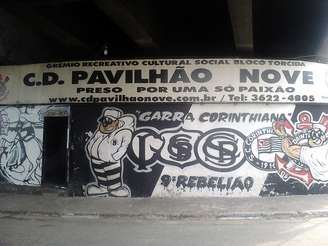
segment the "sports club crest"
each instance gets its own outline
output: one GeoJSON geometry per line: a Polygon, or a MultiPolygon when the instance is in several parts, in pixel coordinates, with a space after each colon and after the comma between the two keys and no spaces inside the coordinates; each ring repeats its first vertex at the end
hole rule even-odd
{"type": "Polygon", "coordinates": [[[244,145],[244,151],[246,159],[250,163],[259,170],[271,172],[276,171],[275,159],[275,155],[280,154],[278,155],[283,155],[281,147],[281,143],[282,139],[276,135],[272,127],[267,127],[258,129],[247,136],[244,145]]]}
{"type": "Polygon", "coordinates": [[[300,182],[308,188],[315,182],[319,183],[328,182],[328,159],[324,160],[328,154],[328,147],[327,143],[328,137],[327,131],[328,121],[328,115],[322,113],[318,121],[314,121],[311,113],[307,111],[303,111],[298,114],[296,123],[294,124],[287,120],[273,122],[272,128],[269,127],[256,130],[247,137],[244,145],[244,149],[247,160],[255,167],[261,170],[275,172],[285,181],[292,179],[300,182]]]}
{"type": "Polygon", "coordinates": [[[196,130],[187,130],[181,127],[179,129],[166,131],[160,135],[163,140],[164,140],[164,144],[160,154],[160,161],[163,163],[183,168],[197,163],[197,159],[195,155],[194,144],[199,137],[200,137],[202,133],[196,130]]]}
{"type": "Polygon", "coordinates": [[[183,168],[192,165],[197,164],[197,159],[195,155],[194,143],[201,136],[202,132],[195,130],[187,130],[181,127],[173,129],[168,129],[161,132],[154,128],[148,127],[141,127],[136,130],[131,144],[129,148],[127,157],[132,163],[135,166],[134,171],[147,173],[152,171],[152,167],[158,163],[165,165],[171,165],[176,166],[182,169],[183,168]]]}

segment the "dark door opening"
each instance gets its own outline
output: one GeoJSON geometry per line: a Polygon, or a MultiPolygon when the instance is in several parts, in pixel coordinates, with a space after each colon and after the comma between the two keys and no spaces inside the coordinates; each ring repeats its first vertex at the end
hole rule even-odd
{"type": "Polygon", "coordinates": [[[43,154],[42,177],[42,185],[53,186],[67,186],[67,172],[68,168],[67,143],[68,117],[45,117],[44,120],[43,145],[43,154]]]}

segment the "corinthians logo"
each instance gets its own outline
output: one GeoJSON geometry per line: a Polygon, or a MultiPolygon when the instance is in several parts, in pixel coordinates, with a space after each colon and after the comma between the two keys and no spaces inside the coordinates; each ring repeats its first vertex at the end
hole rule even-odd
{"type": "Polygon", "coordinates": [[[307,111],[301,111],[297,116],[297,122],[293,123],[288,120],[273,122],[272,127],[268,127],[256,130],[247,137],[244,144],[244,151],[247,161],[255,167],[261,170],[271,172],[276,172],[285,182],[291,179],[301,182],[308,190],[313,183],[328,183],[328,133],[327,129],[328,125],[328,114],[322,113],[318,120],[314,121],[311,113],[307,111]]]}
{"type": "Polygon", "coordinates": [[[225,128],[218,128],[207,132],[196,144],[196,155],[203,166],[207,167],[209,169],[220,172],[228,172],[236,169],[240,167],[244,162],[245,158],[241,150],[245,136],[239,132],[233,129],[225,128]]]}
{"type": "Polygon", "coordinates": [[[197,130],[191,130],[180,127],[171,129],[167,129],[160,131],[155,128],[145,127],[141,127],[135,131],[132,142],[127,153],[127,157],[135,167],[133,171],[140,172],[151,172],[154,165],[158,164],[175,166],[182,169],[186,167],[199,164],[211,170],[219,172],[230,172],[240,167],[245,161],[245,157],[242,149],[245,138],[243,134],[236,130],[228,128],[216,128],[204,133],[197,130]]]}
{"type": "Polygon", "coordinates": [[[258,169],[265,171],[276,171],[275,160],[275,155],[281,153],[282,156],[281,143],[281,139],[275,133],[272,127],[267,127],[265,128],[259,129],[255,131],[248,135],[244,143],[244,150],[245,156],[248,162],[258,169]]]}

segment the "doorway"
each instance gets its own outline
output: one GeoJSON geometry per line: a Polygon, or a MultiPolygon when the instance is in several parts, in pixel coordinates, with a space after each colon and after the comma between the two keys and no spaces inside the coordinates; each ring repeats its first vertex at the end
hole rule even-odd
{"type": "Polygon", "coordinates": [[[42,185],[49,186],[54,186],[67,187],[68,179],[68,152],[67,148],[68,144],[68,117],[52,117],[44,117],[43,147],[43,154],[42,177],[42,185]]]}

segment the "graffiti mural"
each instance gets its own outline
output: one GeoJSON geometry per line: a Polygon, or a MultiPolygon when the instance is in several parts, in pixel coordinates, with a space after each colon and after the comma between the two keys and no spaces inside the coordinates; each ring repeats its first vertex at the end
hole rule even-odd
{"type": "MultiPolygon", "coordinates": [[[[263,138],[257,138],[258,153],[275,153],[274,159],[266,158],[266,161],[270,163],[274,163],[273,168],[283,180],[295,179],[305,185],[308,190],[313,182],[320,183],[328,183],[328,137],[327,133],[328,119],[328,114],[322,113],[318,121],[313,121],[313,117],[311,113],[307,111],[303,111],[297,114],[297,122],[294,124],[288,120],[273,122],[271,133],[275,134],[277,137],[263,138]]],[[[254,164],[254,161],[250,160],[250,164],[254,164]]]]}
{"type": "Polygon", "coordinates": [[[43,130],[43,116],[55,109],[58,111],[63,109],[60,108],[56,109],[56,106],[37,106],[30,105],[26,106],[15,106],[0,107],[0,179],[1,183],[6,183],[20,185],[37,186],[41,184],[42,170],[42,152],[43,130]]]}
{"type": "Polygon", "coordinates": [[[41,170],[42,148],[42,116],[40,112],[42,107],[26,106],[20,107],[10,107],[0,108],[0,170],[2,175],[8,183],[23,185],[39,185],[41,181],[41,170]]]}
{"type": "MultiPolygon", "coordinates": [[[[251,196],[322,193],[328,193],[328,112],[323,106],[267,105],[238,105],[148,104],[141,107],[137,104],[116,104],[115,107],[98,105],[94,106],[86,105],[73,107],[72,112],[73,117],[78,124],[73,125],[73,170],[72,179],[81,184],[83,194],[89,196],[141,197],[154,196],[251,196]],[[81,123],[86,114],[92,120],[81,123]]],[[[81,194],[77,189],[76,194],[81,194]]]]}
{"type": "Polygon", "coordinates": [[[122,111],[114,107],[109,107],[104,109],[101,115],[97,120],[98,126],[94,133],[89,135],[90,137],[86,145],[86,152],[90,162],[90,166],[96,180],[96,183],[89,183],[85,188],[85,194],[88,196],[103,196],[126,197],[130,196],[130,188],[123,182],[122,177],[123,172],[122,167],[122,159],[125,155],[132,138],[132,134],[135,128],[135,119],[134,115],[124,115],[122,111]]]}

